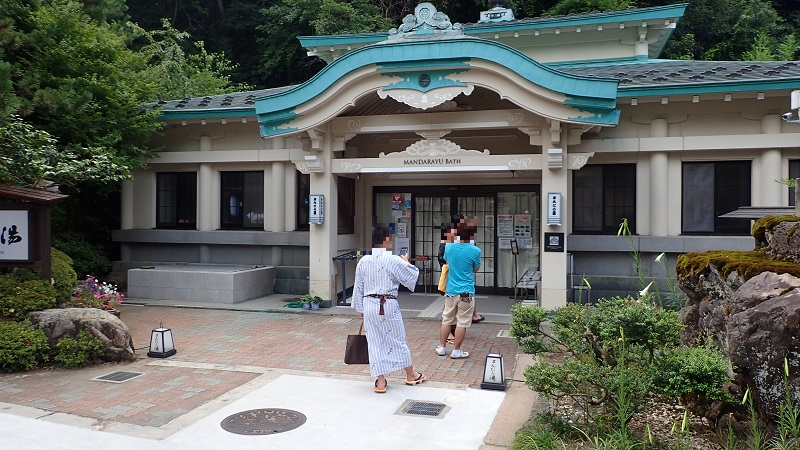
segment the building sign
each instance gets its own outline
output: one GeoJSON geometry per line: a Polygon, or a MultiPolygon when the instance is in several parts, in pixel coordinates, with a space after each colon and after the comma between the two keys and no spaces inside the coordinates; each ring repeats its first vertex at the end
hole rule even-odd
{"type": "Polygon", "coordinates": [[[4,210],[0,212],[0,260],[29,260],[29,228],[28,211],[22,210],[4,210]]]}
{"type": "Polygon", "coordinates": [[[561,225],[561,193],[548,193],[547,198],[548,203],[547,206],[547,225],[554,226],[561,225]]]}
{"type": "Polygon", "coordinates": [[[434,166],[457,165],[461,164],[461,158],[418,158],[416,159],[403,159],[403,165],[408,166],[434,166]]]}
{"type": "Polygon", "coordinates": [[[324,224],[324,195],[309,195],[309,224],[324,224]]]}
{"type": "Polygon", "coordinates": [[[564,233],[552,233],[546,232],[544,239],[544,252],[564,252],[564,233]]]}

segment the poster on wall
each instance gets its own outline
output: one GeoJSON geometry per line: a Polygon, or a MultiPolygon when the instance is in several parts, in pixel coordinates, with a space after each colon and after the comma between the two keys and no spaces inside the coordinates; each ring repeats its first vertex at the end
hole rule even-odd
{"type": "Polygon", "coordinates": [[[397,237],[394,242],[394,251],[393,249],[394,254],[399,255],[402,248],[404,248],[408,249],[410,246],[410,240],[409,238],[405,238],[397,237]]]}
{"type": "Polygon", "coordinates": [[[497,237],[514,237],[513,220],[513,215],[497,215],[497,237]]]}
{"type": "Polygon", "coordinates": [[[512,238],[498,238],[498,248],[502,250],[505,249],[511,249],[511,242],[512,238]]]}
{"type": "Polygon", "coordinates": [[[396,225],[396,236],[399,238],[403,238],[407,237],[407,225],[406,223],[398,222],[396,225]]]}
{"type": "MultiPolygon", "coordinates": [[[[514,236],[519,237],[531,237],[531,215],[526,214],[522,215],[514,215],[514,236]]],[[[522,247],[522,245],[519,246],[522,247]]]]}
{"type": "Polygon", "coordinates": [[[393,193],[392,196],[392,202],[395,203],[400,203],[403,199],[403,195],[400,193],[393,193]]]}
{"type": "Polygon", "coordinates": [[[530,237],[523,237],[517,239],[518,243],[518,247],[521,249],[532,249],[533,247],[533,239],[530,237]]]}

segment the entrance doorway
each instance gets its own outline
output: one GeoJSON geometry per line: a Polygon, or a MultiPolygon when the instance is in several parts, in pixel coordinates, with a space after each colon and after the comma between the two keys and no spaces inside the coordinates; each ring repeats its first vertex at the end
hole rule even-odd
{"type": "Polygon", "coordinates": [[[438,281],[441,269],[436,259],[442,236],[441,228],[443,224],[450,222],[454,214],[459,213],[466,217],[474,217],[478,223],[478,231],[475,237],[475,244],[482,250],[481,257],[481,266],[476,274],[476,287],[487,288],[490,292],[495,285],[494,262],[495,235],[494,230],[495,196],[478,195],[472,196],[465,196],[454,194],[447,196],[435,196],[427,194],[419,194],[415,196],[413,223],[414,249],[419,254],[431,257],[434,261],[432,265],[433,273],[432,279],[438,281]]]}
{"type": "Polygon", "coordinates": [[[511,294],[518,279],[525,270],[539,270],[539,185],[510,185],[506,186],[430,186],[374,187],[374,210],[377,223],[395,224],[395,252],[406,246],[412,258],[428,257],[427,263],[418,262],[419,269],[425,269],[418,281],[418,291],[424,291],[424,285],[428,286],[427,292],[435,292],[441,270],[436,257],[442,237],[441,225],[449,222],[455,213],[477,219],[478,227],[475,244],[481,248],[481,266],[476,276],[476,291],[485,294],[511,294]],[[510,242],[513,238],[517,240],[518,254],[513,255],[510,242]]]}

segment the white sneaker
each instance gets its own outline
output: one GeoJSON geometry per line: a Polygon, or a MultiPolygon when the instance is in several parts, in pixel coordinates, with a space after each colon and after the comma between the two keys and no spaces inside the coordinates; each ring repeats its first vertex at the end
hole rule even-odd
{"type": "Polygon", "coordinates": [[[469,353],[461,350],[460,349],[458,350],[453,350],[450,356],[453,359],[458,359],[467,358],[469,357],[469,353]]]}
{"type": "Polygon", "coordinates": [[[436,354],[439,356],[445,356],[446,352],[446,348],[441,346],[437,346],[435,350],[436,354]]]}

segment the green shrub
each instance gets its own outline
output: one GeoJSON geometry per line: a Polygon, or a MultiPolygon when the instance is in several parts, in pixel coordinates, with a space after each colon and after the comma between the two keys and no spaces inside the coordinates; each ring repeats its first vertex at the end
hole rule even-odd
{"type": "Polygon", "coordinates": [[[553,423],[559,419],[546,413],[537,415],[532,419],[530,424],[524,427],[517,432],[509,449],[512,450],[563,450],[567,448],[559,435],[558,430],[554,429],[553,423]]]}
{"type": "MultiPolygon", "coordinates": [[[[0,315],[11,318],[17,321],[24,320],[30,312],[56,307],[56,289],[48,282],[41,279],[36,279],[15,284],[8,289],[0,299],[0,315]]],[[[11,284],[7,279],[6,283],[11,284]]]]}
{"type": "Polygon", "coordinates": [[[68,337],[64,337],[59,340],[56,345],[54,360],[68,368],[75,368],[80,367],[100,361],[104,355],[104,349],[101,341],[88,335],[81,329],[76,339],[68,337]]]}
{"type": "Polygon", "coordinates": [[[103,247],[99,245],[93,244],[87,241],[86,237],[76,232],[68,231],[57,235],[53,241],[53,246],[68,255],[72,258],[74,270],[82,278],[89,274],[93,274],[100,277],[107,275],[111,270],[112,265],[103,247]]]}
{"type": "Polygon", "coordinates": [[[677,312],[665,310],[630,298],[600,299],[596,307],[568,304],[549,313],[538,307],[515,305],[512,309],[512,321],[510,332],[524,352],[546,355],[525,370],[526,384],[546,397],[557,400],[568,396],[583,412],[585,417],[599,426],[609,426],[609,420],[615,421],[618,431],[625,428],[652,388],[649,370],[656,352],[679,344],[679,333],[682,328],[677,312]],[[555,359],[546,358],[547,354],[558,355],[555,359]],[[549,325],[543,321],[551,316],[549,325]]]}
{"type": "Polygon", "coordinates": [[[731,395],[721,387],[730,380],[728,375],[729,367],[728,363],[721,352],[704,347],[680,347],[666,349],[658,354],[651,369],[655,391],[677,399],[689,394],[698,395],[701,399],[712,400],[733,401],[731,395]]]}
{"type": "Polygon", "coordinates": [[[43,332],[33,327],[30,322],[0,322],[0,371],[11,372],[33,368],[37,366],[39,362],[47,360],[49,349],[46,338],[43,332]]]}
{"type": "Polygon", "coordinates": [[[77,284],[77,277],[76,272],[73,268],[73,262],[71,258],[61,251],[55,248],[51,248],[51,269],[52,277],[54,281],[53,285],[56,291],[56,299],[58,303],[64,303],[69,301],[77,284]]]}

